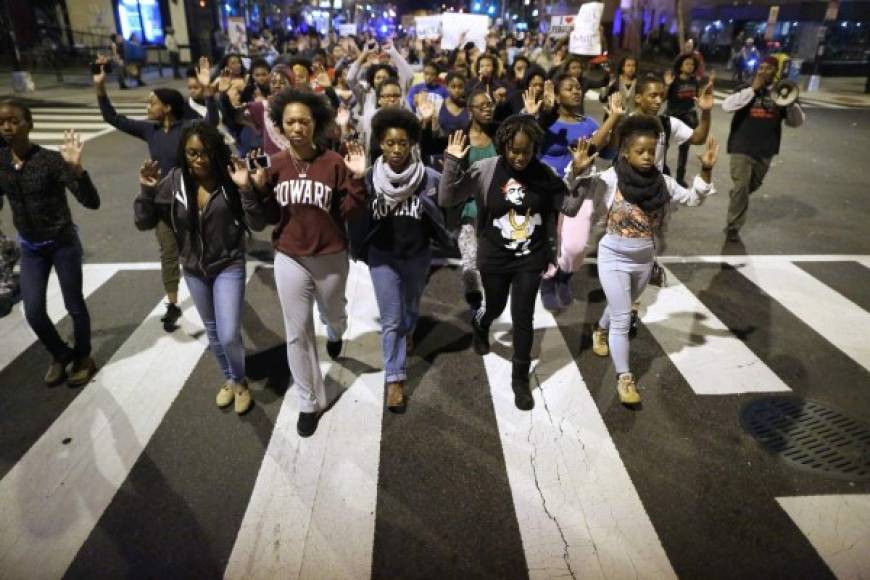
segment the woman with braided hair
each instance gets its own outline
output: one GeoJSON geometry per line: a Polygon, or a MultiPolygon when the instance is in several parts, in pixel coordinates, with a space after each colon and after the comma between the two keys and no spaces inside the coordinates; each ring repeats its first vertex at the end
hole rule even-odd
{"type": "Polygon", "coordinates": [[[566,183],[575,184],[574,176],[583,173],[592,163],[586,144],[579,148],[565,182],[536,157],[544,140],[544,132],[531,115],[514,115],[505,120],[496,132],[494,143],[497,155],[477,162],[465,171],[460,162],[468,151],[467,138],[461,131],[452,135],[446,151],[444,171],[439,188],[439,202],[444,208],[456,205],[473,196],[477,206],[476,231],[478,246],[477,261],[485,296],[485,306],[478,311],[472,322],[474,351],[484,356],[490,350],[489,327],[501,315],[510,294],[513,329],[512,386],[517,408],[529,411],[534,405],[528,379],[533,338],[533,318],[535,301],[542,275],[549,269],[555,269],[555,228],[558,214],[575,215],[579,209],[578,199],[569,193],[566,183]]]}

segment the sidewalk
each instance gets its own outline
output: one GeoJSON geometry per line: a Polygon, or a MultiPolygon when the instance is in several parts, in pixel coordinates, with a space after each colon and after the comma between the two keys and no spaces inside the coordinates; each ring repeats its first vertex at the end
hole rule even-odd
{"type": "MultiPolygon", "coordinates": [[[[96,98],[91,75],[80,69],[72,71],[64,71],[64,82],[59,84],[54,73],[34,74],[33,78],[36,90],[24,93],[16,93],[12,87],[12,80],[10,71],[0,72],[0,99],[15,98],[38,104],[79,105],[96,106],[96,98]]],[[[163,68],[163,77],[160,77],[156,68],[149,68],[143,72],[142,77],[147,86],[120,90],[114,75],[107,79],[107,89],[112,102],[116,104],[131,103],[141,104],[145,102],[149,93],[156,87],[174,88],[186,94],[186,81],[182,79],[173,79],[171,68],[163,68]]]]}

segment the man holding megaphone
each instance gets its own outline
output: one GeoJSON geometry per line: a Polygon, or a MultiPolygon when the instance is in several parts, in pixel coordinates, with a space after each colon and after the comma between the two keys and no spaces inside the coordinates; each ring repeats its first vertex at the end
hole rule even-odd
{"type": "Polygon", "coordinates": [[[774,155],[779,153],[783,120],[789,127],[797,127],[803,124],[805,115],[796,98],[796,86],[793,94],[781,95],[779,91],[789,92],[788,88],[774,86],[778,64],[774,57],[767,57],[761,63],[751,85],[740,87],[723,101],[722,108],[729,113],[734,113],[729,134],[727,150],[730,155],[730,168],[733,186],[729,194],[730,198],[727,219],[726,233],[728,241],[736,242],[740,240],[739,231],[746,221],[750,195],[760,187],[774,155]]]}

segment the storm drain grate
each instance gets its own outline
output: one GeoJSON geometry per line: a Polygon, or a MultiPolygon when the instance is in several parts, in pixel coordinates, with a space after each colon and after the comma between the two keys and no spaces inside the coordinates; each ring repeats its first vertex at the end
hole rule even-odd
{"type": "Polygon", "coordinates": [[[870,480],[870,426],[819,402],[795,397],[767,397],[752,401],[742,408],[741,421],[744,429],[749,433],[766,449],[797,468],[839,479],[858,480],[870,480]]]}

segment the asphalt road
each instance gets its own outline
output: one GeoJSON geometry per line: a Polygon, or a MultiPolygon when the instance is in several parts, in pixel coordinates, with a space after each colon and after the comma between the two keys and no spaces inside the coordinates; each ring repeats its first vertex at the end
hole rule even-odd
{"type": "MultiPolygon", "coordinates": [[[[870,419],[870,356],[863,342],[870,314],[870,236],[866,236],[870,110],[809,108],[804,127],[784,130],[784,141],[761,190],[754,194],[742,244],[725,244],[723,230],[730,181],[725,150],[713,174],[718,193],[701,207],[680,209],[670,221],[665,254],[674,281],[669,292],[651,297],[632,347],[632,364],[645,396],[642,410],[630,412],[616,402],[612,363],[591,354],[588,332],[605,305],[592,262],[573,278],[574,305],[554,318],[538,311],[536,409],[531,415],[515,412],[503,374],[510,348],[499,344],[485,360],[473,354],[456,271],[443,267],[432,272],[417,333],[420,355],[411,360],[408,412],[400,417],[381,411],[381,364],[374,303],[368,298],[364,269],[349,286],[352,340],[329,376],[348,389],[312,439],[301,443],[295,435],[280,313],[265,241],[253,242],[252,255],[266,263],[250,274],[244,330],[256,408],[242,419],[213,408],[220,375],[209,354],[182,330],[166,339],[152,317],[161,297],[154,235],[136,231],[131,218],[137,168],[146,155],[145,145],[116,132],[86,142],[85,160],[104,201],[97,213],[74,207],[89,265],[123,263],[89,296],[99,380],[83,389],[47,389],[39,382],[47,360],[38,345],[30,344],[0,370],[0,529],[0,577],[137,578],[339,578],[484,578],[609,577],[755,578],[856,576],[869,571],[870,478],[837,479],[798,469],[762,449],[739,420],[746,404],[764,395],[736,385],[743,376],[783,386],[782,394],[821,402],[862,421],[870,419]],[[749,363],[720,368],[737,348],[749,363]],[[152,359],[138,364],[135,346],[152,359]]],[[[713,133],[724,145],[730,117],[716,108],[713,133]]],[[[501,325],[498,341],[509,345],[509,326],[501,325]]],[[[1,227],[10,232],[7,210],[1,227]]]]}

